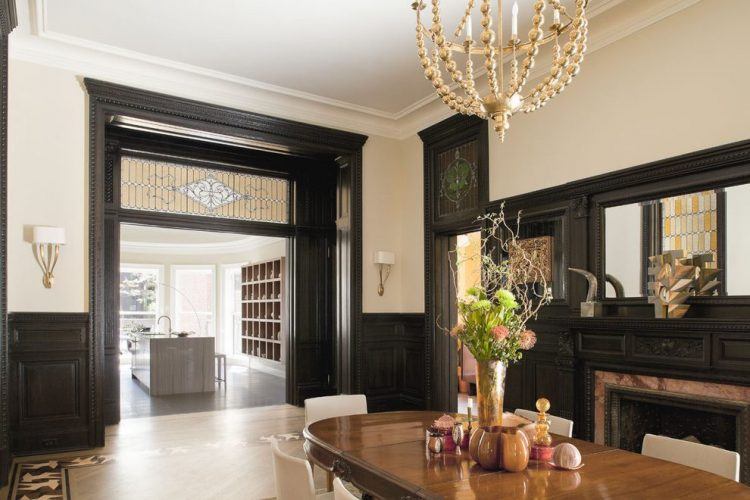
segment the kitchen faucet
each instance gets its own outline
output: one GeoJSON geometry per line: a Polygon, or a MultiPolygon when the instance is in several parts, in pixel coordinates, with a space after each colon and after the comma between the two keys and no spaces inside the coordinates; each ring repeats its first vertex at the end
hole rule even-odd
{"type": "Polygon", "coordinates": [[[159,325],[162,318],[166,318],[168,321],[168,327],[167,334],[171,334],[172,330],[171,324],[171,318],[167,315],[163,315],[158,318],[157,319],[156,321],[157,329],[159,325]]]}

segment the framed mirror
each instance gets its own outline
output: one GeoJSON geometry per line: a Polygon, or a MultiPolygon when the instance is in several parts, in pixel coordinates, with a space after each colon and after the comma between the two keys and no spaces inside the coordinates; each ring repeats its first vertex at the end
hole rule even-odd
{"type": "Polygon", "coordinates": [[[727,296],[750,296],[750,263],[746,257],[750,249],[750,183],[723,188],[697,191],[604,208],[604,298],[609,299],[622,299],[648,296],[648,257],[668,251],[679,251],[686,257],[700,256],[706,268],[718,268],[720,285],[712,294],[727,296]]]}

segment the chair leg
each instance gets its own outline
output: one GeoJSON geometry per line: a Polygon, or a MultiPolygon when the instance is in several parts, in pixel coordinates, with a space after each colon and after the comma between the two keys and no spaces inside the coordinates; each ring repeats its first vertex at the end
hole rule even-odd
{"type": "Polygon", "coordinates": [[[329,492],[333,491],[333,485],[334,475],[332,471],[326,471],[327,477],[327,491],[329,492]]]}

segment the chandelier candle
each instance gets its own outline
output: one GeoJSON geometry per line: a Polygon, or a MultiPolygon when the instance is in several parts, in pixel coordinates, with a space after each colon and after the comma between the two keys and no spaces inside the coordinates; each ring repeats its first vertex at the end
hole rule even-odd
{"type": "Polygon", "coordinates": [[[586,17],[587,0],[574,0],[575,12],[569,14],[561,0],[538,0],[534,1],[528,40],[522,41],[518,35],[518,5],[515,1],[512,8],[511,35],[509,41],[503,38],[503,25],[502,0],[498,0],[495,14],[491,0],[467,0],[467,6],[450,40],[440,15],[440,0],[431,0],[432,23],[429,28],[423,24],[421,13],[427,6],[426,0],[417,0],[411,4],[417,15],[416,35],[418,56],[426,78],[432,83],[439,97],[453,110],[462,114],[473,115],[492,121],[494,129],[502,142],[510,125],[510,117],[519,112],[530,113],[539,109],[567,87],[580,70],[586,48],[588,21],[586,17]],[[529,91],[524,88],[530,78],[536,78],[531,72],[541,48],[549,43],[552,47],[552,65],[544,78],[529,91]],[[488,92],[482,95],[476,85],[473,57],[482,60],[487,77],[488,92]],[[479,43],[475,44],[472,34],[472,13],[478,3],[482,28],[479,43]],[[465,68],[461,70],[453,54],[466,54],[465,68]],[[546,26],[544,12],[546,8],[552,9],[552,23],[546,26]],[[509,65],[509,81],[505,86],[505,63],[509,65]],[[440,63],[451,79],[444,79],[440,63]],[[431,51],[427,46],[427,37],[432,44],[431,51]],[[465,33],[465,40],[460,40],[461,33],[465,33]],[[567,33],[567,42],[560,38],[567,33]]]}

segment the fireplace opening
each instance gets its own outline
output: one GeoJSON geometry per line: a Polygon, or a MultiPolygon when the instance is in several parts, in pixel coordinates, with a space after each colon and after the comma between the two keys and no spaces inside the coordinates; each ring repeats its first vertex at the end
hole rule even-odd
{"type": "Polygon", "coordinates": [[[667,436],[678,439],[686,439],[741,453],[741,481],[747,484],[750,480],[750,468],[747,463],[750,458],[750,441],[743,429],[750,416],[750,404],[736,401],[640,388],[633,388],[607,384],[605,388],[605,444],[634,452],[640,453],[645,433],[667,436]]]}

